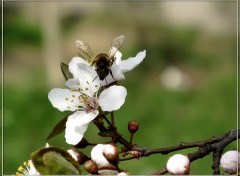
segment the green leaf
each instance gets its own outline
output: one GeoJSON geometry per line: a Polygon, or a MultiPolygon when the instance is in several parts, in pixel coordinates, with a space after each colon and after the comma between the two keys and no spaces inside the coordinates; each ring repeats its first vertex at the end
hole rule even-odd
{"type": "Polygon", "coordinates": [[[73,76],[70,72],[67,64],[63,63],[61,63],[61,70],[66,80],[73,78],[73,76]]]}
{"type": "Polygon", "coordinates": [[[79,167],[79,165],[71,156],[66,150],[60,148],[54,147],[47,147],[49,148],[44,148],[40,150],[33,152],[31,156],[33,164],[36,169],[40,174],[45,175],[53,175],[51,174],[58,175],[77,175],[81,174],[79,167]]]}
{"type": "Polygon", "coordinates": [[[65,129],[66,124],[67,120],[67,119],[69,115],[67,115],[67,116],[62,119],[62,120],[58,122],[52,130],[50,134],[48,135],[47,140],[48,140],[63,132],[65,129]]]}

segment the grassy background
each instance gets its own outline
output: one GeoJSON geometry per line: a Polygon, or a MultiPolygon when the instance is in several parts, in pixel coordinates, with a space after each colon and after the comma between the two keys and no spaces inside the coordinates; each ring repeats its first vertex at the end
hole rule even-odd
{"type": "MultiPolygon", "coordinates": [[[[168,23],[164,15],[159,15],[161,8],[165,10],[162,2],[150,3],[90,3],[84,2],[76,4],[75,8],[69,7],[69,11],[59,8],[60,20],[59,24],[61,40],[61,50],[57,50],[63,56],[54,64],[49,64],[48,60],[57,58],[50,58],[44,60],[47,42],[42,23],[36,18],[30,19],[23,10],[26,4],[18,2],[4,2],[4,83],[3,87],[4,128],[3,159],[4,165],[3,174],[14,174],[18,166],[30,158],[31,152],[46,145],[46,138],[55,124],[68,113],[63,113],[52,107],[47,97],[48,92],[55,87],[64,87],[64,79],[58,66],[62,61],[68,63],[73,56],[77,55],[77,50],[73,43],[77,39],[85,40],[92,46],[94,51],[106,51],[112,38],[120,34],[126,34],[126,41],[121,50],[125,59],[144,49],[148,50],[147,55],[143,63],[133,70],[125,75],[127,79],[120,82],[129,90],[125,105],[115,113],[117,127],[123,136],[129,138],[127,127],[128,122],[134,119],[139,122],[140,128],[134,137],[134,142],[149,148],[174,146],[183,141],[189,142],[206,139],[216,135],[222,134],[236,127],[236,21],[232,20],[227,33],[205,31],[211,22],[205,26],[191,25],[173,25],[168,23]],[[160,79],[162,72],[171,66],[179,68],[191,79],[191,86],[184,90],[178,89],[171,89],[163,84],[160,79]],[[49,65],[54,72],[56,78],[61,77],[57,83],[49,81],[51,74],[48,70],[49,65]]],[[[133,174],[149,174],[161,169],[172,154],[166,156],[155,155],[137,160],[121,162],[120,167],[128,170],[133,174]]],[[[211,174],[212,159],[210,155],[191,164],[191,174],[211,174]]],[[[237,13],[233,3],[220,2],[211,4],[221,13],[216,13],[218,18],[223,18],[227,21],[237,13]]],[[[97,136],[97,130],[92,123],[86,133],[86,138],[92,142],[106,140],[97,136]]],[[[71,147],[65,143],[63,133],[55,138],[49,141],[50,145],[60,146],[67,149],[71,147]]],[[[40,3],[35,2],[33,7],[41,11],[40,3]]],[[[182,154],[187,154],[196,150],[190,149],[181,151],[182,154]]],[[[236,148],[236,142],[229,145],[226,149],[236,148]]],[[[45,14],[50,14],[50,9],[45,9],[45,14]]],[[[178,8],[182,8],[181,4],[175,4],[178,8]]],[[[57,3],[63,6],[68,3],[57,3]]],[[[178,14],[184,19],[184,14],[178,14]]],[[[207,21],[208,17],[201,17],[207,21]]],[[[49,7],[52,3],[46,3],[49,7]]],[[[198,4],[190,4],[194,7],[198,4]]]]}

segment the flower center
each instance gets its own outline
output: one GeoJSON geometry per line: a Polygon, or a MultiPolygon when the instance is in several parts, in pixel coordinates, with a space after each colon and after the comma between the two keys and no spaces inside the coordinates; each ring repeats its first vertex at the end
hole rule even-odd
{"type": "Polygon", "coordinates": [[[95,96],[91,97],[85,94],[81,94],[79,97],[79,101],[81,102],[83,110],[88,113],[89,112],[94,111],[98,108],[97,97],[95,96]]]}
{"type": "MultiPolygon", "coordinates": [[[[79,87],[81,88],[71,90],[72,92],[72,93],[71,97],[67,98],[64,99],[67,101],[69,101],[74,104],[74,105],[78,110],[82,110],[88,113],[88,112],[92,112],[98,109],[98,99],[96,90],[98,87],[98,85],[94,85],[94,88],[90,86],[89,82],[87,80],[86,85],[88,86],[84,87],[79,87]],[[94,91],[95,89],[95,93],[94,91]]],[[[69,106],[66,108],[71,109],[71,107],[69,106]]]]}

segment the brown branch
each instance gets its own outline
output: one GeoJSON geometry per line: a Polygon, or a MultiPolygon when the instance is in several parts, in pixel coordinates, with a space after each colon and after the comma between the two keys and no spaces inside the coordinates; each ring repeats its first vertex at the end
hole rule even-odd
{"type": "MultiPolygon", "coordinates": [[[[116,128],[111,125],[110,125],[109,129],[113,132],[109,134],[111,135],[105,137],[112,137],[113,140],[114,138],[114,142],[119,143],[125,146],[126,152],[129,151],[133,151],[138,154],[134,156],[126,158],[123,158],[119,161],[124,161],[149,156],[153,154],[167,154],[172,152],[181,150],[189,148],[193,148],[198,147],[198,151],[188,154],[188,159],[189,157],[190,162],[192,162],[200,158],[206,157],[209,153],[213,152],[213,162],[212,169],[214,170],[213,174],[220,174],[219,165],[222,152],[225,147],[230,143],[236,140],[240,136],[238,130],[232,130],[224,134],[225,135],[216,136],[206,140],[191,142],[182,142],[178,145],[164,148],[157,148],[149,149],[142,146],[136,145],[132,145],[129,141],[122,137],[118,132],[116,128]]],[[[99,123],[98,119],[94,122],[100,131],[102,131],[107,130],[103,123],[99,123]]],[[[157,175],[165,174],[168,172],[165,166],[159,171],[152,174],[157,175]]],[[[109,125],[109,121],[107,121],[108,123],[109,125]]]]}
{"type": "MultiPolygon", "coordinates": [[[[227,145],[236,140],[240,137],[239,136],[240,131],[238,130],[231,130],[223,135],[216,137],[213,138],[217,139],[213,141],[215,142],[211,142],[214,140],[205,140],[209,142],[210,143],[204,143],[204,145],[200,146],[198,151],[188,154],[188,159],[189,157],[190,162],[192,162],[200,158],[202,158],[206,156],[210,153],[213,152],[213,165],[212,167],[214,171],[214,174],[220,174],[219,166],[219,162],[221,157],[221,154],[223,150],[227,145]]],[[[155,175],[167,174],[166,166],[159,171],[152,174],[155,175]]],[[[200,141],[199,143],[203,142],[204,141],[200,141]]],[[[170,146],[169,149],[172,149],[170,146]]],[[[191,144],[195,143],[197,142],[194,142],[191,144]]],[[[180,148],[177,149],[181,150],[180,148]]],[[[166,147],[165,151],[167,149],[166,147]]]]}

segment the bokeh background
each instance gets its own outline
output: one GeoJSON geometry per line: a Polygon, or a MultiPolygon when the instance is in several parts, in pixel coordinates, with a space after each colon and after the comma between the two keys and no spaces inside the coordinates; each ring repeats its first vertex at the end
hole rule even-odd
{"type": "MultiPolygon", "coordinates": [[[[147,57],[137,68],[126,74],[126,80],[120,82],[129,90],[125,105],[115,113],[118,130],[128,139],[127,122],[134,119],[140,122],[140,129],[134,138],[134,142],[149,148],[174,146],[183,141],[194,141],[201,140],[225,133],[231,129],[235,129],[237,125],[236,109],[237,89],[236,81],[237,73],[237,2],[78,2],[4,2],[3,3],[3,16],[4,86],[4,131],[3,174],[14,174],[19,166],[30,157],[31,152],[45,146],[46,138],[56,123],[68,113],[63,113],[52,107],[47,97],[48,92],[55,87],[64,87],[65,81],[60,69],[60,62],[69,63],[72,57],[76,56],[79,52],[74,42],[78,39],[87,42],[95,53],[108,52],[112,39],[119,35],[123,34],[127,37],[121,50],[125,59],[134,56],[140,51],[147,50],[147,57]]],[[[171,154],[165,156],[155,155],[137,160],[121,162],[120,167],[126,169],[133,174],[149,174],[161,169],[171,154]]],[[[212,156],[210,155],[191,164],[191,174],[211,174],[212,156]]],[[[99,142],[107,140],[97,136],[98,130],[91,124],[86,133],[86,138],[92,142],[99,142]]],[[[65,144],[64,133],[50,140],[48,144],[59,146],[68,149],[69,145],[65,144]]],[[[183,155],[197,150],[192,149],[180,151],[183,155]]],[[[226,150],[236,148],[236,141],[226,148],[226,150]]]]}

